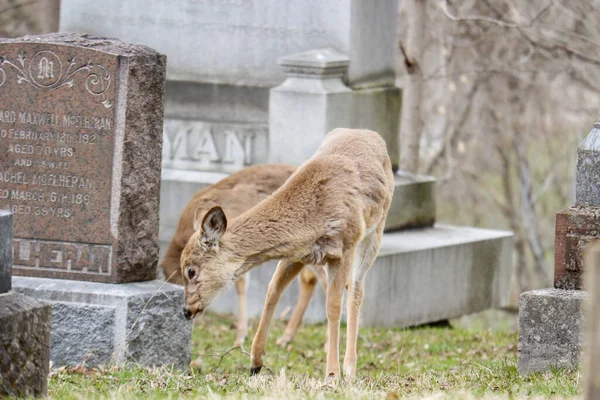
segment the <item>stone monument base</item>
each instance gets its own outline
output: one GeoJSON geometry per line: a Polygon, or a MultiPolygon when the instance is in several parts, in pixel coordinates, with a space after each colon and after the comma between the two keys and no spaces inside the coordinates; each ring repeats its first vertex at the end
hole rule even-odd
{"type": "Polygon", "coordinates": [[[184,318],[182,311],[183,303],[183,289],[178,286],[158,281],[151,281],[122,284],[112,284],[14,276],[12,282],[13,290],[31,297],[48,302],[52,305],[52,324],[50,348],[50,358],[55,366],[84,364],[91,367],[102,365],[120,365],[129,362],[150,366],[172,364],[181,368],[188,368],[191,356],[191,337],[192,323],[184,318]]]}
{"type": "MultiPolygon", "coordinates": [[[[361,326],[408,327],[457,317],[493,308],[502,308],[509,304],[512,269],[512,232],[437,224],[431,228],[412,229],[384,234],[380,251],[374,265],[366,276],[364,298],[361,310],[361,326]]],[[[252,317],[259,316],[262,310],[268,285],[277,263],[271,262],[250,271],[248,291],[248,314],[252,317]]],[[[306,311],[304,321],[308,323],[326,322],[325,294],[321,288],[317,287],[306,311]]],[[[297,301],[299,284],[295,280],[285,291],[275,312],[276,317],[288,318],[297,301]]],[[[236,290],[232,289],[217,298],[211,306],[212,311],[223,313],[236,312],[238,301],[236,290]]]]}
{"type": "Polygon", "coordinates": [[[11,291],[0,295],[0,399],[5,395],[20,397],[30,397],[47,396],[47,379],[49,371],[50,356],[49,351],[51,315],[50,307],[33,299],[11,291]]]}
{"type": "Polygon", "coordinates": [[[518,365],[519,373],[523,375],[548,370],[552,367],[577,368],[582,350],[584,324],[584,316],[581,303],[589,296],[586,292],[578,290],[566,290],[550,288],[523,292],[520,297],[519,318],[519,354],[518,365]]]}

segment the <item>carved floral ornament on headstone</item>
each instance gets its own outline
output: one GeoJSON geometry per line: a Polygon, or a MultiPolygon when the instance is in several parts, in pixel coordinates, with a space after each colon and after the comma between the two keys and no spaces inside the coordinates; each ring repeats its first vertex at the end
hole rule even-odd
{"type": "Polygon", "coordinates": [[[29,60],[20,52],[15,63],[4,56],[0,56],[0,87],[4,84],[7,78],[7,74],[8,66],[17,71],[17,83],[21,84],[26,83],[39,90],[54,90],[63,87],[71,88],[74,84],[74,76],[81,72],[87,72],[88,74],[85,80],[85,87],[88,93],[94,96],[101,96],[101,103],[107,108],[112,107],[112,102],[104,96],[110,86],[112,77],[106,68],[99,64],[95,64],[90,61],[77,67],[77,63],[75,57],[69,58],[67,68],[63,72],[63,64],[60,59],[54,52],[45,50],[38,52],[29,60]]]}

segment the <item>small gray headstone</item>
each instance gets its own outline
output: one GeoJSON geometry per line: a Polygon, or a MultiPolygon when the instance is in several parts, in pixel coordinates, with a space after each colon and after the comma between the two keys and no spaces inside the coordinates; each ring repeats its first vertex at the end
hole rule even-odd
{"type": "Polygon", "coordinates": [[[595,124],[590,133],[578,148],[578,156],[576,176],[576,204],[583,206],[600,206],[600,122],[595,124]]]}
{"type": "Polygon", "coordinates": [[[520,295],[519,310],[519,321],[518,370],[521,375],[525,375],[535,372],[547,371],[553,367],[572,369],[577,368],[582,348],[582,338],[584,323],[584,314],[582,310],[582,304],[588,297],[587,292],[578,290],[567,290],[550,288],[525,292],[520,295]]]}
{"type": "Polygon", "coordinates": [[[13,228],[12,215],[9,211],[0,210],[0,293],[8,292],[11,288],[11,278],[12,256],[12,234],[13,228]]]}
{"type": "Polygon", "coordinates": [[[11,212],[0,210],[0,398],[7,396],[25,397],[36,396],[45,396],[47,392],[47,380],[49,369],[49,350],[51,319],[51,310],[49,306],[29,297],[10,291],[11,286],[13,221],[11,212]]]}

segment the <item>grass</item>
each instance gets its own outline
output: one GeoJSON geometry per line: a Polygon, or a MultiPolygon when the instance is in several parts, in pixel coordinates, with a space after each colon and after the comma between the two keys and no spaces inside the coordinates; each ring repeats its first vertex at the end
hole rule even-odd
{"type": "MultiPolygon", "coordinates": [[[[207,314],[198,321],[194,330],[194,352],[198,357],[194,362],[195,368],[187,373],[170,368],[145,368],[133,365],[123,367],[55,369],[50,373],[49,396],[56,399],[104,398],[252,398],[265,396],[272,398],[378,398],[385,399],[430,397],[454,399],[473,398],[508,398],[535,397],[572,398],[581,396],[581,377],[579,372],[559,370],[522,377],[517,372],[517,334],[513,331],[472,330],[460,328],[429,327],[406,329],[362,328],[359,340],[358,380],[351,384],[341,383],[336,385],[323,378],[325,365],[325,325],[319,325],[302,327],[293,344],[284,349],[275,345],[275,340],[283,331],[284,321],[275,321],[270,334],[265,363],[275,374],[264,371],[257,377],[249,378],[249,358],[237,348],[221,358],[222,354],[231,348],[234,338],[232,318],[207,314]]],[[[258,321],[253,320],[250,327],[255,328],[258,321]]]]}

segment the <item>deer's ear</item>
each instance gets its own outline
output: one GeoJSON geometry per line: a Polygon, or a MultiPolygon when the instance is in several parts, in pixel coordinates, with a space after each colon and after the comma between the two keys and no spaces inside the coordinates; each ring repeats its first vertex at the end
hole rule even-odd
{"type": "Polygon", "coordinates": [[[201,226],[202,230],[202,241],[211,245],[216,245],[225,232],[227,227],[227,220],[224,212],[218,205],[209,210],[207,214],[203,218],[201,226]]]}
{"type": "Polygon", "coordinates": [[[201,229],[203,217],[202,211],[203,211],[202,207],[197,207],[194,213],[193,223],[193,227],[194,231],[197,231],[201,229]]]}

